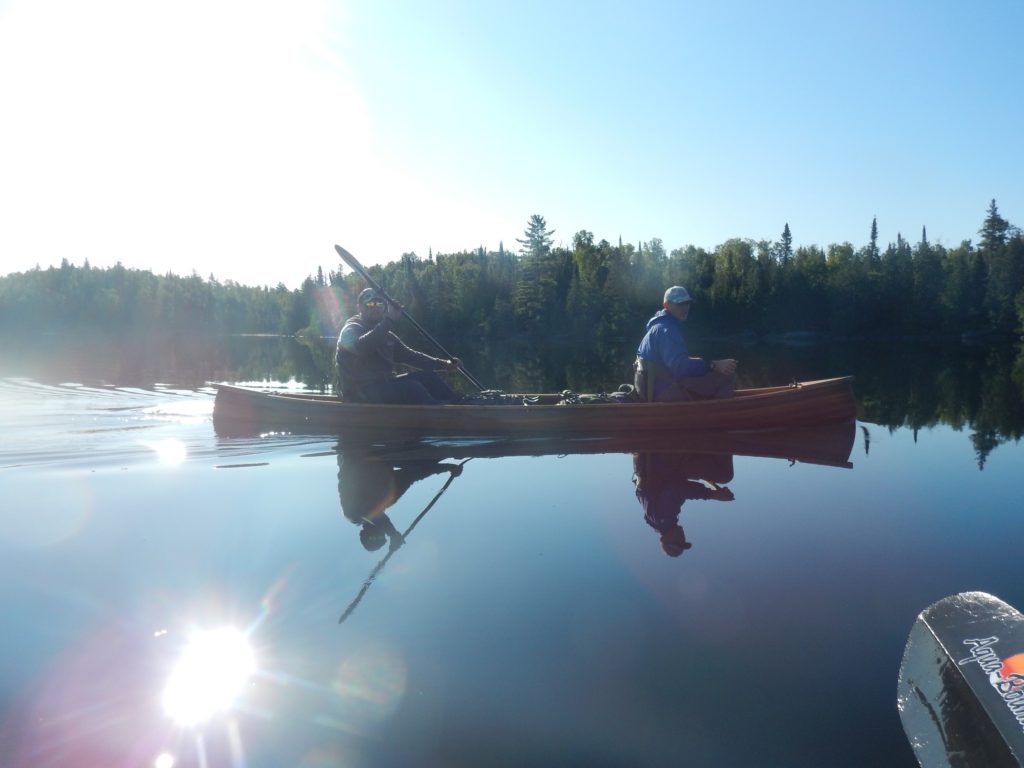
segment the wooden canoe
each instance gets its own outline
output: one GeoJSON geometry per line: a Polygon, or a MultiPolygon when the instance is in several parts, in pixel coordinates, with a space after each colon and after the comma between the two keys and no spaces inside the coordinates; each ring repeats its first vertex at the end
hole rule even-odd
{"type": "Polygon", "coordinates": [[[738,390],[733,399],[664,403],[583,403],[560,405],[561,395],[523,396],[516,405],[470,404],[430,406],[347,403],[332,395],[274,393],[218,383],[214,409],[214,425],[219,434],[251,434],[264,429],[280,429],[298,433],[363,433],[387,435],[439,435],[482,436],[526,435],[556,437],[583,435],[603,436],[698,431],[781,429],[854,420],[856,413],[850,376],[771,387],[738,390]]]}

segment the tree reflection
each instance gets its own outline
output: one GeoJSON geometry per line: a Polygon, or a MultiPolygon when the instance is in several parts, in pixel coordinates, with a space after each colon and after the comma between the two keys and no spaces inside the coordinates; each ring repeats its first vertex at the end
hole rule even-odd
{"type": "MultiPolygon", "coordinates": [[[[914,431],[944,425],[967,432],[982,468],[993,448],[1024,436],[1024,344],[966,344],[958,340],[869,342],[806,345],[754,344],[738,337],[713,340],[722,354],[744,360],[739,383],[743,388],[852,374],[861,420],[891,429],[908,428],[914,431]]],[[[24,337],[1,336],[0,375],[26,377],[49,383],[68,381],[113,383],[119,386],[151,387],[155,382],[200,388],[211,381],[298,382],[319,391],[333,384],[333,338],[315,337],[166,335],[161,337],[70,332],[52,338],[45,344],[24,337]]],[[[636,340],[581,344],[552,340],[542,345],[512,343],[467,345],[465,341],[446,339],[485,384],[511,392],[609,392],[628,380],[636,340]]],[[[695,338],[692,353],[705,355],[709,337],[695,338]]]]}
{"type": "Polygon", "coordinates": [[[908,427],[915,431],[945,424],[959,431],[969,431],[979,469],[983,469],[990,452],[1005,442],[1020,440],[1024,431],[1024,346],[995,345],[904,350],[892,349],[875,357],[871,364],[861,365],[864,375],[858,375],[855,388],[862,407],[861,419],[893,429],[908,427]]]}

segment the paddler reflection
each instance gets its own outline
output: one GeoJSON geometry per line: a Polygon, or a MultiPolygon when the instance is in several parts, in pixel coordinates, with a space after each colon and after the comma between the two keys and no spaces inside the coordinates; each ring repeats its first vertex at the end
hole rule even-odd
{"type": "Polygon", "coordinates": [[[704,454],[677,452],[647,452],[633,454],[634,466],[633,480],[636,490],[636,495],[644,510],[645,521],[658,533],[663,551],[670,557],[678,557],[691,546],[679,521],[683,503],[689,500],[733,501],[734,495],[724,484],[733,481],[733,456],[729,454],[704,454]]]}
{"type": "Polygon", "coordinates": [[[461,465],[428,460],[395,462],[349,453],[338,451],[338,492],[342,512],[347,519],[360,527],[359,540],[368,551],[376,551],[388,543],[392,552],[404,543],[404,536],[396,528],[386,513],[413,484],[428,477],[447,472],[454,478],[463,472],[461,465]]]}

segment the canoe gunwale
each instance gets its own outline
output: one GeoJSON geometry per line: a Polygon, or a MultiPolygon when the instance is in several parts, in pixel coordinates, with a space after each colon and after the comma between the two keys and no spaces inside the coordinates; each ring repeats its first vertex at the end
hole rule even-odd
{"type": "Polygon", "coordinates": [[[469,435],[519,433],[544,434],[589,433],[593,434],[682,430],[748,430],[782,428],[855,419],[855,409],[850,376],[763,388],[738,390],[734,399],[655,403],[492,404],[420,405],[346,403],[333,396],[269,392],[216,383],[215,423],[231,421],[286,424],[333,429],[436,431],[440,434],[464,434],[469,435]]]}

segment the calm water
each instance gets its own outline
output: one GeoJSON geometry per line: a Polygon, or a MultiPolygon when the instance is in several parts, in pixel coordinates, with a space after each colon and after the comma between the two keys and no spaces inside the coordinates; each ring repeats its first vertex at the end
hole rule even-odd
{"type": "MultiPolygon", "coordinates": [[[[747,351],[763,376],[787,369],[818,375],[856,373],[864,417],[851,435],[810,435],[795,445],[680,446],[686,450],[592,453],[593,446],[528,446],[526,456],[500,456],[525,449],[463,444],[389,448],[390,456],[338,448],[337,439],[291,435],[217,436],[211,422],[213,395],[205,381],[245,377],[250,369],[217,355],[187,355],[188,364],[126,362],[103,382],[84,357],[66,365],[5,359],[0,366],[0,587],[5,631],[0,642],[0,766],[169,765],[261,766],[585,765],[794,766],[914,766],[895,706],[897,671],[916,613],[945,595],[977,588],[1024,607],[1016,544],[1021,538],[1020,390],[1010,385],[1015,354],[970,349],[946,355],[942,370],[913,371],[914,355],[802,350],[747,351]],[[691,546],[678,557],[667,556],[635,493],[637,467],[664,498],[685,499],[678,519],[691,546]],[[352,519],[381,508],[399,533],[416,524],[401,547],[367,550],[352,519]],[[237,647],[202,666],[202,637],[228,643],[227,626],[245,633],[255,667],[247,677],[237,647]],[[888,400],[894,358],[915,386],[888,400]],[[236,696],[213,685],[234,670],[243,681],[236,696]],[[227,709],[192,725],[203,706],[222,696],[227,709]],[[957,371],[981,371],[989,378],[964,380],[957,371]],[[701,495],[680,478],[703,478],[701,495]]],[[[267,352],[269,369],[288,365],[267,352]]]]}

